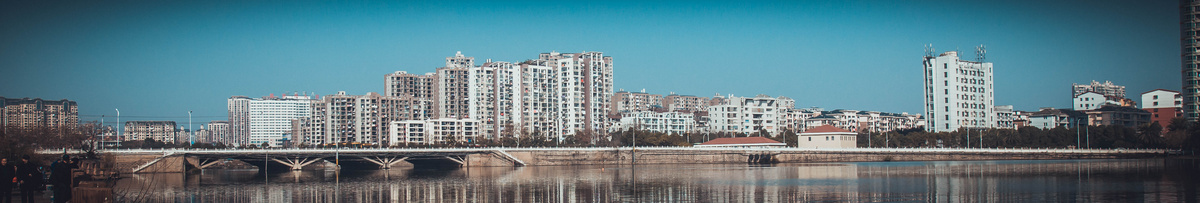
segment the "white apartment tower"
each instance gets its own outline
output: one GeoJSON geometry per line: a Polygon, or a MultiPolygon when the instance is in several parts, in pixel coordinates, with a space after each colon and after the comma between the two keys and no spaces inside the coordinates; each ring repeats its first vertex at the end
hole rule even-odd
{"type": "Polygon", "coordinates": [[[474,57],[466,57],[459,52],[453,57],[447,57],[445,66],[436,69],[436,74],[435,105],[436,112],[433,116],[436,118],[468,118],[469,114],[468,110],[469,102],[468,96],[469,92],[469,82],[468,77],[470,69],[474,67],[474,57]]]}
{"type": "Polygon", "coordinates": [[[516,106],[518,102],[519,86],[519,71],[514,64],[507,62],[494,62],[488,61],[480,67],[472,68],[468,75],[469,85],[468,92],[469,105],[468,110],[469,118],[481,120],[481,133],[487,138],[495,139],[501,136],[516,136],[517,134],[512,131],[514,126],[513,118],[520,113],[520,108],[516,106]]]}
{"type": "Polygon", "coordinates": [[[564,127],[560,130],[561,135],[572,135],[577,131],[590,132],[596,134],[601,133],[607,128],[611,102],[614,93],[613,88],[613,62],[611,56],[605,56],[600,52],[568,53],[551,52],[539,54],[539,60],[543,60],[545,64],[558,70],[560,108],[564,127]]]}
{"type": "Polygon", "coordinates": [[[311,110],[310,106],[313,101],[311,97],[298,95],[290,96],[285,95],[281,97],[271,96],[249,101],[249,144],[256,145],[260,145],[263,143],[268,143],[272,146],[282,146],[284,140],[294,140],[291,130],[291,120],[311,116],[311,110]]]}
{"type": "Polygon", "coordinates": [[[229,132],[225,144],[235,146],[243,146],[249,144],[249,103],[251,98],[244,96],[233,96],[227,100],[227,104],[229,128],[229,132]]]}
{"type": "Polygon", "coordinates": [[[210,142],[217,143],[223,143],[229,145],[233,143],[229,139],[230,128],[229,122],[225,121],[212,121],[206,124],[207,129],[210,131],[210,142]]]}
{"type": "Polygon", "coordinates": [[[310,96],[294,94],[290,96],[284,95],[277,97],[273,95],[260,98],[251,98],[243,96],[234,96],[228,99],[229,122],[228,127],[229,131],[224,143],[238,146],[247,145],[260,145],[267,142],[272,146],[281,146],[284,139],[295,139],[291,132],[291,120],[311,116],[311,110],[310,106],[313,100],[310,96]]]}
{"type": "Polygon", "coordinates": [[[961,128],[991,128],[995,126],[993,75],[992,63],[986,62],[961,60],[957,51],[946,52],[934,57],[929,50],[930,55],[925,56],[923,61],[925,94],[924,101],[927,118],[926,131],[935,132],[944,132],[955,131],[961,128]]]}

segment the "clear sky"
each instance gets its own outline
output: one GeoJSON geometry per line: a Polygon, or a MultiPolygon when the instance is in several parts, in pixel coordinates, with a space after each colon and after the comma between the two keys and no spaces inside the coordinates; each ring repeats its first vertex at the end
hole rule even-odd
{"type": "Polygon", "coordinates": [[[99,120],[101,115],[113,116],[121,108],[122,120],[175,120],[186,126],[188,110],[193,110],[195,123],[226,119],[226,99],[236,94],[255,97],[292,92],[315,92],[319,94],[383,92],[385,74],[397,71],[430,73],[457,50],[478,60],[522,61],[546,52],[600,51],[614,58],[615,88],[664,94],[753,96],[759,94],[792,97],[800,107],[922,113],[921,59],[924,44],[933,44],[938,52],[960,50],[972,61],[974,47],[983,44],[988,48],[988,61],[995,63],[995,103],[1015,105],[1018,110],[1035,110],[1039,107],[1070,107],[1070,84],[1109,80],[1127,87],[1128,96],[1140,101],[1140,93],[1154,89],[1181,89],[1177,1],[853,1],[821,2],[799,1],[529,1],[342,2],[248,1],[0,1],[0,96],[14,98],[70,99],[78,102],[82,120],[99,120]]]}

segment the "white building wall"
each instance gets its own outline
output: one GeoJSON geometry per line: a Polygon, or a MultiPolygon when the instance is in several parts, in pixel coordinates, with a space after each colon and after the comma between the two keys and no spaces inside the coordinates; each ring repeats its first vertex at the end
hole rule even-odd
{"type": "Polygon", "coordinates": [[[720,104],[709,107],[709,127],[712,132],[728,132],[752,134],[757,132],[761,129],[765,129],[768,133],[774,134],[778,134],[785,124],[787,111],[791,108],[785,105],[794,104],[794,101],[785,97],[775,98],[764,95],[759,95],[753,98],[731,96],[723,100],[720,104]]]}
{"type": "Polygon", "coordinates": [[[629,112],[623,113],[619,123],[609,130],[614,131],[635,128],[648,131],[680,135],[693,131],[696,124],[693,114],[689,113],[673,112],[664,112],[660,113],[651,111],[639,111],[635,112],[629,112]]]}
{"type": "Polygon", "coordinates": [[[1142,109],[1153,108],[1182,108],[1182,98],[1178,92],[1163,90],[1155,90],[1148,92],[1142,94],[1142,109]]]}
{"type": "Polygon", "coordinates": [[[480,121],[472,119],[455,119],[444,118],[440,119],[416,120],[394,121],[390,123],[389,143],[393,143],[393,146],[404,146],[412,144],[437,144],[451,141],[450,138],[456,139],[458,142],[471,143],[478,142],[480,138],[480,121]]]}
{"type": "Polygon", "coordinates": [[[941,132],[954,131],[964,127],[973,128],[989,128],[994,127],[994,92],[992,63],[985,63],[961,60],[956,52],[952,51],[936,56],[926,56],[924,62],[925,93],[926,127],[926,131],[941,132]]]}
{"type": "Polygon", "coordinates": [[[292,130],[291,120],[303,118],[307,117],[311,115],[311,110],[310,105],[313,101],[310,96],[285,96],[282,98],[269,98],[249,101],[249,122],[250,140],[249,144],[258,145],[269,142],[271,146],[282,146],[282,139],[294,140],[300,137],[291,136],[292,130]]]}
{"type": "Polygon", "coordinates": [[[1101,94],[1093,92],[1087,92],[1074,96],[1072,104],[1073,110],[1079,111],[1086,110],[1091,110],[1098,109],[1106,103],[1108,103],[1105,96],[1101,94]]]}
{"type": "Polygon", "coordinates": [[[857,148],[856,142],[856,135],[853,133],[802,133],[797,140],[797,148],[821,149],[840,148],[857,148]]]}

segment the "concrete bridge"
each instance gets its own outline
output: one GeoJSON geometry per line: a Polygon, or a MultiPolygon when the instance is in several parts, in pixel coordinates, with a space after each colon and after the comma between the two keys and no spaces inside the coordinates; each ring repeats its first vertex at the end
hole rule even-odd
{"type": "MultiPolygon", "coordinates": [[[[983,148],[865,148],[843,149],[759,148],[631,147],[596,147],[592,148],[375,148],[353,149],[138,149],[105,150],[98,153],[112,156],[118,171],[133,173],[184,172],[190,169],[204,169],[229,160],[240,160],[264,170],[301,170],[316,164],[358,169],[387,169],[395,167],[444,167],[558,165],[625,164],[703,164],[726,163],[778,163],[896,161],[977,160],[1046,159],[1089,159],[1162,157],[1179,151],[1156,149],[1005,149],[983,148]]],[[[40,154],[80,153],[74,150],[39,150],[40,154]]]]}

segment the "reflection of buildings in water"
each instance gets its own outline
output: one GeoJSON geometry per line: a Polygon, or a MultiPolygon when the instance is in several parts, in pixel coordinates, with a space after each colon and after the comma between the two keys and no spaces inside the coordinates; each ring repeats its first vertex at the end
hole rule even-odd
{"type": "MultiPolygon", "coordinates": [[[[1162,162],[1142,160],[1086,160],[1082,161],[988,161],[966,162],[904,162],[825,164],[783,164],[764,167],[748,167],[744,165],[648,165],[631,168],[627,166],[482,167],[442,170],[395,169],[391,170],[330,172],[324,171],[305,171],[271,174],[266,179],[255,172],[217,172],[186,176],[167,174],[137,175],[118,183],[133,188],[155,188],[146,193],[151,202],[401,202],[733,202],[852,201],[925,201],[929,202],[1028,201],[1073,201],[1082,196],[1092,197],[1105,194],[1105,189],[1120,188],[1138,191],[1161,186],[1161,182],[1131,184],[1130,180],[1119,178],[1134,175],[1153,177],[1164,169],[1162,162]]],[[[1134,197],[1140,200],[1169,200],[1170,197],[1148,196],[1134,197]]]]}

